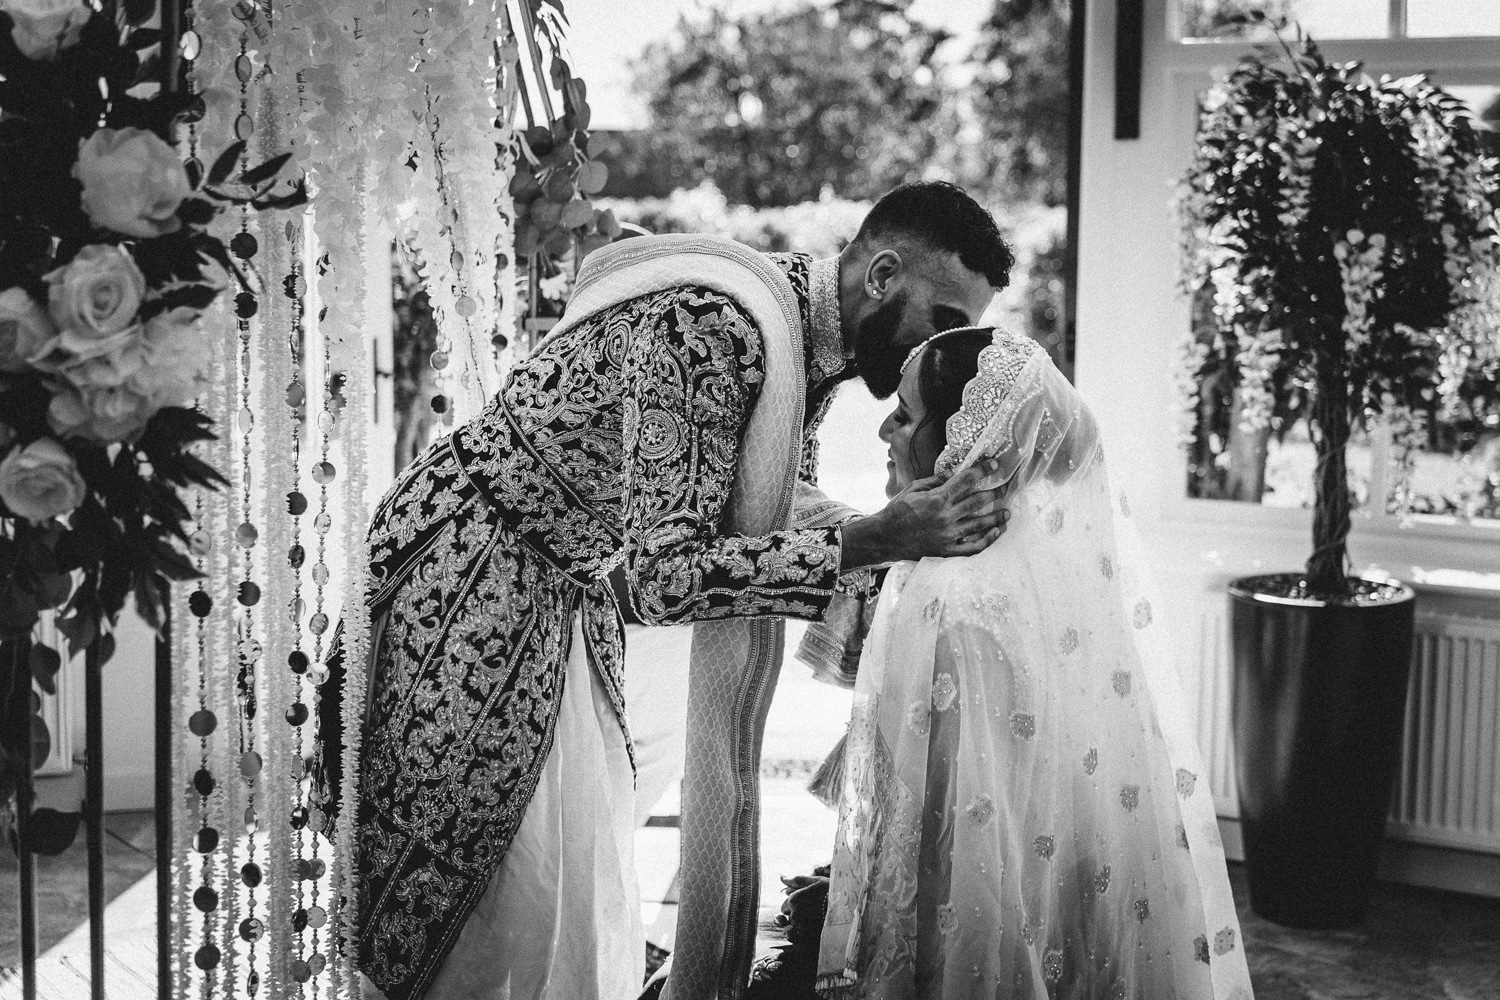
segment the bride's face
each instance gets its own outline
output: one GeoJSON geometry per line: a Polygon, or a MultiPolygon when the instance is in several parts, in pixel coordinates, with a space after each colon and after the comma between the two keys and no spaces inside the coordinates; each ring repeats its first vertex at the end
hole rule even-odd
{"type": "Polygon", "coordinates": [[[888,480],[886,491],[888,497],[893,497],[915,481],[932,475],[936,460],[941,451],[944,430],[936,420],[928,420],[919,387],[920,358],[904,372],[896,395],[897,405],[880,427],[880,438],[888,444],[888,480]]]}

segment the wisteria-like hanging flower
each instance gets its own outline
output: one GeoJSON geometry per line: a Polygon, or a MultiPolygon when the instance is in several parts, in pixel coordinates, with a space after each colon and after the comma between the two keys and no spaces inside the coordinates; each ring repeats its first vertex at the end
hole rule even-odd
{"type": "MultiPolygon", "coordinates": [[[[1355,64],[1331,63],[1302,31],[1273,20],[1279,51],[1259,49],[1214,85],[1201,106],[1193,160],[1178,189],[1182,286],[1194,298],[1194,327],[1179,351],[1178,397],[1185,446],[1203,481],[1234,454],[1228,441],[1236,431],[1253,435],[1247,445],[1264,448],[1265,435],[1301,418],[1317,423],[1312,439],[1319,453],[1310,584],[1318,593],[1344,590],[1348,513],[1340,453],[1352,429],[1376,422],[1392,406],[1407,444],[1422,419],[1461,411],[1466,398],[1500,401],[1500,241],[1500,176],[1462,103],[1421,76],[1371,79],[1355,64]]],[[[1393,494],[1401,508],[1411,504],[1408,454],[1402,455],[1393,494]]],[[[1489,402],[1487,415],[1500,415],[1500,403],[1489,402]]]]}

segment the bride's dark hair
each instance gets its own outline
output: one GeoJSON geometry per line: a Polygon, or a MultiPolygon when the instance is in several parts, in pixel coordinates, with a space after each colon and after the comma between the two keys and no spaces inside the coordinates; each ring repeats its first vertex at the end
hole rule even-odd
{"type": "Polygon", "coordinates": [[[930,458],[933,465],[946,444],[946,422],[961,408],[964,388],[977,376],[979,354],[992,343],[993,328],[971,329],[966,328],[935,337],[918,359],[918,389],[924,412],[922,423],[913,431],[913,441],[935,439],[930,458]]]}

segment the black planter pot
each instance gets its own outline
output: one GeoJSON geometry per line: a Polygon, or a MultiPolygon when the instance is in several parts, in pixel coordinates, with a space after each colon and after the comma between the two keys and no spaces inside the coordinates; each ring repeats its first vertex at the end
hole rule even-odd
{"type": "Polygon", "coordinates": [[[1286,576],[1236,579],[1229,587],[1234,668],[1233,717],[1240,805],[1252,907],[1257,914],[1282,925],[1304,928],[1348,927],[1362,922],[1367,911],[1400,751],[1400,737],[1411,654],[1415,603],[1412,589],[1398,584],[1357,603],[1273,596],[1286,576]]]}

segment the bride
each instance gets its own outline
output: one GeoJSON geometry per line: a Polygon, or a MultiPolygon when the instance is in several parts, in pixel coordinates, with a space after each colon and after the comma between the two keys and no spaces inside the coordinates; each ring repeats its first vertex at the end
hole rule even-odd
{"type": "Polygon", "coordinates": [[[1078,395],[1035,342],[1002,332],[964,328],[934,336],[908,356],[897,409],[880,429],[889,446],[892,494],[931,474],[946,478],[988,456],[998,457],[1012,515],[1007,533],[979,556],[898,564],[890,573],[859,666],[829,895],[817,962],[819,992],[827,997],[1116,1000],[1250,1000],[1252,993],[1213,807],[1181,698],[1169,640],[1146,593],[1126,498],[1111,487],[1096,423],[1078,395]]]}

